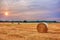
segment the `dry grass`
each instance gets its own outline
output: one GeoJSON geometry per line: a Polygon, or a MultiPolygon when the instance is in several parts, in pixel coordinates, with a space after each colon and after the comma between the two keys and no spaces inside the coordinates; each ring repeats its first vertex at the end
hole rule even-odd
{"type": "Polygon", "coordinates": [[[36,28],[38,23],[22,23],[18,24],[0,24],[0,40],[60,40],[60,23],[48,23],[48,33],[38,33],[36,28]]]}

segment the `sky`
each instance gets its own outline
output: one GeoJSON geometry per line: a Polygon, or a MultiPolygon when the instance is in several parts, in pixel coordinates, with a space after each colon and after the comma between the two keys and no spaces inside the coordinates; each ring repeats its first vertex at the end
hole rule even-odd
{"type": "Polygon", "coordinates": [[[0,20],[19,20],[17,21],[22,20],[47,20],[52,21],[50,20],[56,21],[60,21],[60,0],[0,0],[0,20]],[[7,11],[8,15],[5,15],[7,11]]]}

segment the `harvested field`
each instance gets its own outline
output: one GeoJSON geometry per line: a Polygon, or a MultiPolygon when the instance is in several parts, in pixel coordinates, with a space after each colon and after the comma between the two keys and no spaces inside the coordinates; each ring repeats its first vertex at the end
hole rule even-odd
{"type": "Polygon", "coordinates": [[[17,23],[13,24],[10,24],[6,23],[8,24],[3,23],[1,24],[0,25],[0,40],[60,40],[60,23],[48,23],[48,33],[38,33],[36,27],[37,27],[38,23],[25,23],[15,24],[17,23]]]}

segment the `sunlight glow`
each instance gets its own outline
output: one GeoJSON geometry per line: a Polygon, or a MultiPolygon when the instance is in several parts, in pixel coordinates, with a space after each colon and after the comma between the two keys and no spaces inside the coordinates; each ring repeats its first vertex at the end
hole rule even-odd
{"type": "Polygon", "coordinates": [[[8,12],[5,12],[5,16],[8,16],[8,12]]]}

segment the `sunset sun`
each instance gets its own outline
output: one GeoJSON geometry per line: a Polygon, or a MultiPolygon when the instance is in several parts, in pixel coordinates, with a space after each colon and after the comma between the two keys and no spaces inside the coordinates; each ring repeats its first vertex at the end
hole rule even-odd
{"type": "Polygon", "coordinates": [[[10,14],[7,12],[5,12],[5,16],[8,16],[10,14]]]}

